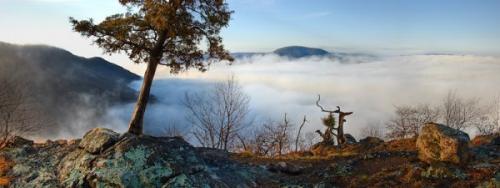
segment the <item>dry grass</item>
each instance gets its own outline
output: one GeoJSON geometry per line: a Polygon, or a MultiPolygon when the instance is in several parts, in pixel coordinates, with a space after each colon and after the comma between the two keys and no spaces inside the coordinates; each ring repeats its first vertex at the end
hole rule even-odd
{"type": "Polygon", "coordinates": [[[4,156],[0,156],[0,186],[8,186],[10,183],[10,178],[6,176],[5,176],[8,172],[13,167],[13,163],[9,159],[4,156]]]}

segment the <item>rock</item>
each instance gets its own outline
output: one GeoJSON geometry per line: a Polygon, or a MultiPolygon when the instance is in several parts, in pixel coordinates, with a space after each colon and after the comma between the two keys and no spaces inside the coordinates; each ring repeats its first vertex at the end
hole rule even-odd
{"type": "Polygon", "coordinates": [[[271,164],[268,166],[268,170],[272,172],[280,172],[286,174],[296,175],[301,173],[302,172],[302,168],[299,167],[299,166],[287,163],[283,161],[282,161],[275,164],[271,164]]]}
{"type": "Polygon", "coordinates": [[[463,180],[467,178],[467,174],[460,169],[455,167],[451,165],[446,165],[440,164],[438,165],[431,165],[426,169],[421,172],[421,177],[427,178],[430,179],[447,179],[445,178],[458,179],[463,180]]]}
{"type": "MultiPolygon", "coordinates": [[[[68,154],[62,159],[57,168],[59,182],[61,182],[62,187],[255,187],[254,183],[257,179],[257,175],[264,175],[268,173],[265,169],[245,167],[230,160],[228,154],[221,150],[211,150],[202,152],[196,149],[180,138],[162,137],[155,137],[144,135],[137,136],[129,134],[125,134],[114,144],[98,155],[87,152],[85,148],[78,148],[68,154]]],[[[83,138],[82,143],[87,139],[83,138]]]]}
{"type": "Polygon", "coordinates": [[[85,134],[79,145],[82,148],[86,151],[92,154],[100,153],[112,145],[118,140],[119,136],[119,134],[109,129],[103,128],[94,128],[85,134]]]}
{"type": "Polygon", "coordinates": [[[357,143],[356,139],[350,134],[344,134],[344,137],[346,141],[346,144],[353,144],[357,143]]]}
{"type": "Polygon", "coordinates": [[[444,125],[433,123],[427,123],[422,129],[417,139],[416,146],[417,146],[418,154],[419,159],[423,161],[428,163],[439,162],[448,162],[458,164],[463,164],[467,162],[469,155],[468,147],[469,137],[466,133],[449,127],[444,125]]]}
{"type": "Polygon", "coordinates": [[[11,139],[10,139],[7,145],[9,147],[18,147],[26,145],[33,145],[34,142],[31,140],[26,139],[19,136],[15,136],[11,139]]]}
{"type": "Polygon", "coordinates": [[[471,144],[474,146],[487,145],[500,145],[500,134],[491,134],[489,135],[479,135],[475,137],[471,140],[471,144]]]}
{"type": "Polygon", "coordinates": [[[363,146],[368,147],[366,148],[376,146],[380,144],[384,143],[384,140],[381,139],[376,137],[370,137],[370,136],[360,140],[359,143],[360,144],[363,146]]]}

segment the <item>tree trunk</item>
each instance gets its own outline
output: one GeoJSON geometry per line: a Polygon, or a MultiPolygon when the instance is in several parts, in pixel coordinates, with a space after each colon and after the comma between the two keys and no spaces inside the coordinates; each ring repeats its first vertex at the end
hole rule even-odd
{"type": "Polygon", "coordinates": [[[143,121],[146,108],[149,99],[150,93],[150,91],[155,73],[159,62],[160,61],[152,59],[148,64],[147,68],[145,72],[143,81],[139,96],[136,103],[135,109],[132,115],[132,118],[130,122],[128,132],[137,135],[139,135],[143,133],[143,121]]]}

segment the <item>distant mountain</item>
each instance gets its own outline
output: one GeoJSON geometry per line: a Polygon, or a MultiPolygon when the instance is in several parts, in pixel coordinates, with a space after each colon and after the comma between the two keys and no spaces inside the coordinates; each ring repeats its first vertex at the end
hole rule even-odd
{"type": "Polygon", "coordinates": [[[39,111],[44,113],[47,118],[53,123],[42,130],[49,134],[59,131],[70,132],[73,130],[64,130],[65,125],[79,120],[83,117],[88,119],[80,126],[96,126],[91,124],[101,116],[106,108],[111,105],[119,103],[132,102],[136,97],[136,91],[128,87],[129,83],[135,80],[139,80],[141,77],[119,66],[98,57],[90,58],[79,57],[63,49],[48,46],[38,45],[16,45],[0,42],[0,70],[1,78],[17,78],[30,89],[30,94],[36,101],[39,111]]]}
{"type": "Polygon", "coordinates": [[[277,49],[272,52],[278,55],[283,56],[294,58],[299,58],[311,56],[323,56],[331,54],[327,51],[322,49],[316,48],[312,48],[300,46],[287,46],[289,47],[285,47],[277,49]]]}

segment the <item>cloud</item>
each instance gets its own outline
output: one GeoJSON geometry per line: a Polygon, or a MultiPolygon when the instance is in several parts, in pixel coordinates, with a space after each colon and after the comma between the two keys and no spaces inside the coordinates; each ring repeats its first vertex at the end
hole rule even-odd
{"type": "MultiPolygon", "coordinates": [[[[325,107],[333,108],[338,105],[343,109],[355,113],[347,118],[346,132],[351,133],[358,137],[360,128],[374,122],[383,122],[392,116],[394,105],[423,103],[440,104],[441,100],[449,90],[456,90],[462,95],[468,97],[478,97],[486,100],[500,93],[500,59],[494,57],[447,55],[427,55],[393,56],[370,60],[363,59],[366,63],[353,64],[327,58],[309,58],[293,60],[272,55],[259,55],[239,60],[231,66],[220,64],[213,66],[206,74],[193,71],[176,76],[163,77],[155,80],[152,92],[160,100],[148,108],[145,126],[146,132],[154,133],[173,122],[181,125],[188,129],[190,125],[185,122],[184,118],[187,111],[180,102],[185,92],[203,92],[210,88],[211,83],[227,79],[231,74],[235,74],[243,86],[244,91],[250,96],[251,100],[250,106],[253,113],[259,119],[265,119],[270,118],[280,120],[285,112],[298,124],[303,115],[307,115],[310,123],[303,129],[310,131],[323,128],[320,122],[320,118],[325,115],[314,105],[318,93],[322,95],[322,102],[325,107]]],[[[114,121],[106,125],[125,131],[132,110],[133,104],[114,106],[108,113],[108,119],[114,121]]],[[[138,89],[140,81],[132,85],[138,89]]]]}

